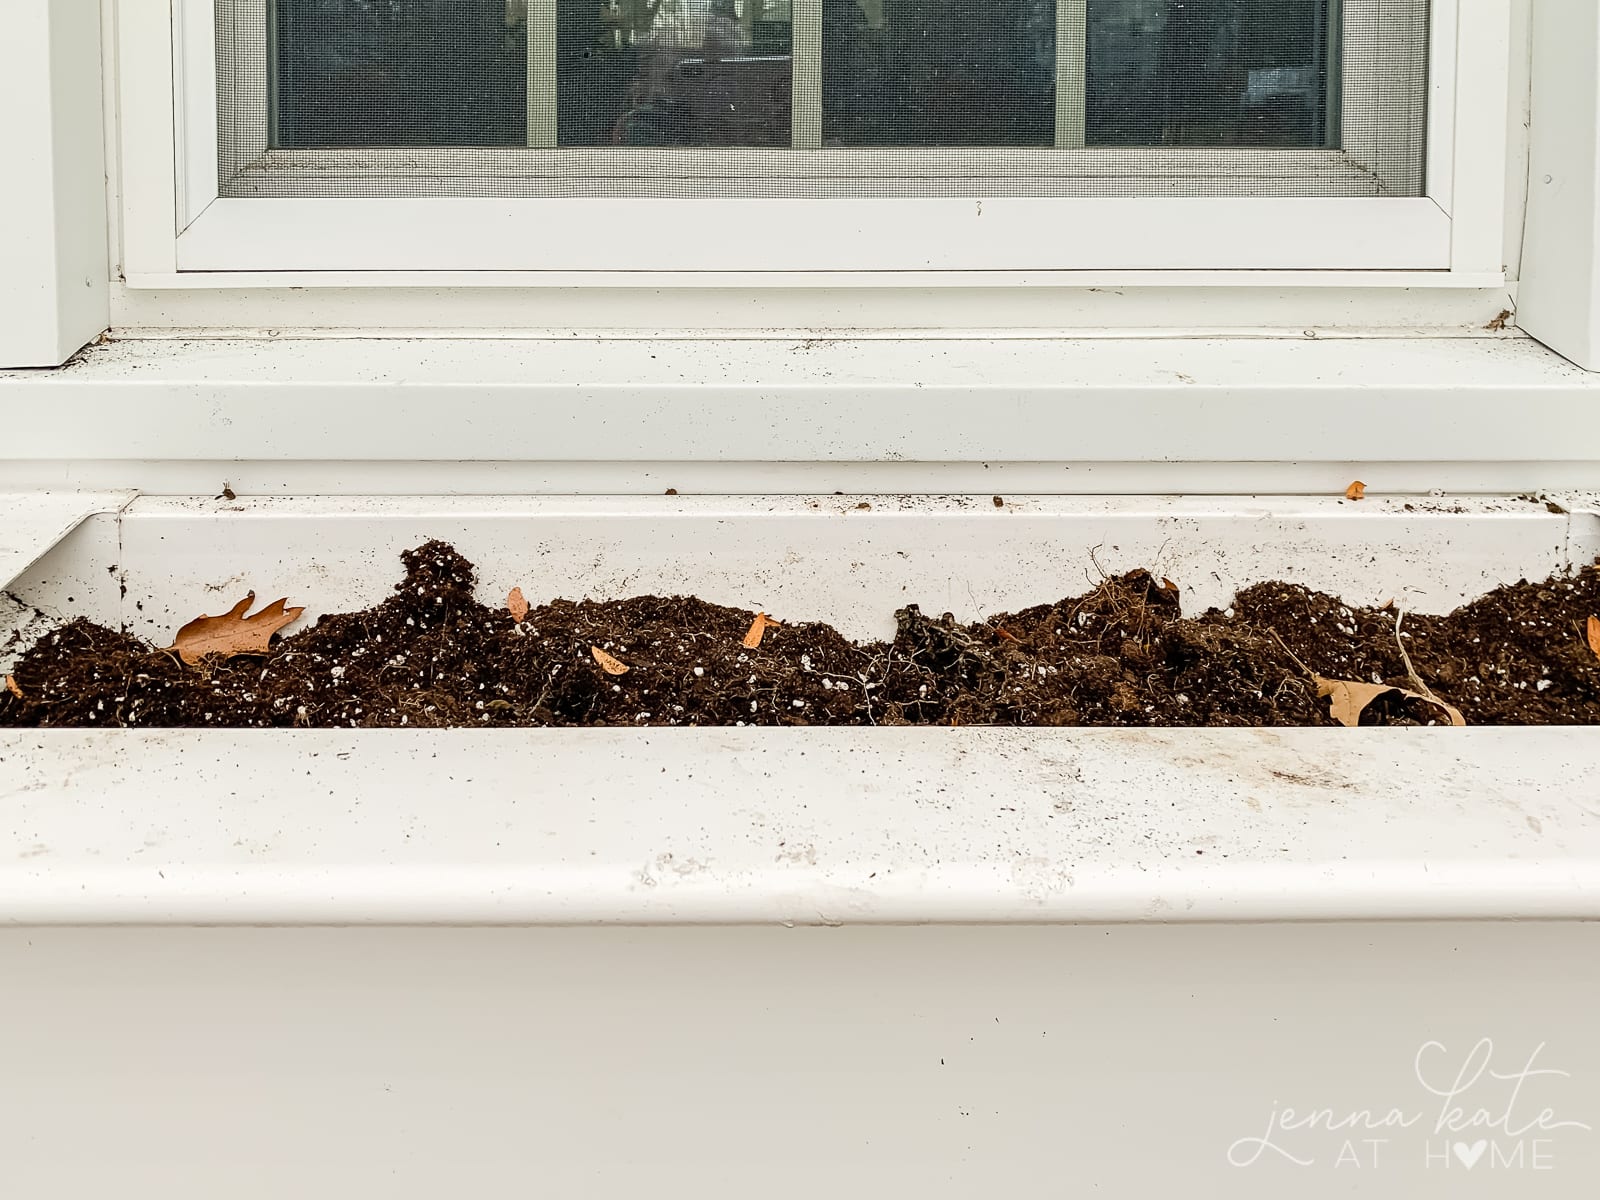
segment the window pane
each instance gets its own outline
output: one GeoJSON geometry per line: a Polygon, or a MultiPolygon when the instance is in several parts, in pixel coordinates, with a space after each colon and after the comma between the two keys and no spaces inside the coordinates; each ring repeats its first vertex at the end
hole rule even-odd
{"type": "Polygon", "coordinates": [[[557,65],[558,141],[562,146],[789,146],[791,137],[791,20],[788,0],[558,0],[557,65]]]}
{"type": "Polygon", "coordinates": [[[1337,145],[1336,121],[1330,117],[1329,77],[1331,0],[1088,0],[1086,139],[1091,146],[1252,146],[1321,147],[1337,145]]]}
{"type": "Polygon", "coordinates": [[[1049,146],[1054,142],[1056,17],[1054,0],[823,0],[823,145],[852,146],[1049,146]]]}
{"type": "Polygon", "coordinates": [[[844,196],[1422,195],[1425,182],[1429,0],[217,0],[219,183],[223,195],[844,196]]]}
{"type": "Polygon", "coordinates": [[[287,148],[366,146],[492,146],[525,144],[527,48],[520,4],[497,0],[277,0],[271,5],[273,54],[271,145],[287,148]]]}

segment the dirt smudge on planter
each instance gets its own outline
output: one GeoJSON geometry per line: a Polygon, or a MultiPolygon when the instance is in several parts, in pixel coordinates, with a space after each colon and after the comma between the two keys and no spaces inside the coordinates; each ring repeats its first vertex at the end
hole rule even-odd
{"type": "MultiPolygon", "coordinates": [[[[1319,675],[1406,685],[1392,609],[1359,608],[1297,585],[1267,582],[1243,589],[1227,610],[1184,616],[1176,586],[1140,570],[1106,579],[1086,594],[967,624],[908,605],[897,612],[892,642],[851,643],[830,626],[781,613],[755,649],[742,645],[754,614],[688,597],[643,596],[619,601],[559,600],[530,609],[523,621],[476,600],[474,567],[449,545],[433,541],[403,554],[405,575],[389,599],[369,610],[325,616],[309,629],[275,640],[266,655],[211,659],[194,668],[124,632],[77,619],[43,636],[13,669],[21,695],[0,691],[0,726],[288,727],[906,725],[1286,726],[1331,724],[1327,705],[1284,647],[1319,675]],[[626,675],[607,674],[595,660],[593,647],[629,665],[626,675]]],[[[1585,643],[1585,619],[1600,610],[1600,572],[1591,567],[1569,576],[1504,586],[1444,617],[1407,614],[1402,635],[1420,677],[1476,724],[1588,724],[1600,722],[1600,661],[1585,643]]],[[[1364,725],[1439,724],[1433,706],[1390,694],[1367,707],[1364,725]]]]}

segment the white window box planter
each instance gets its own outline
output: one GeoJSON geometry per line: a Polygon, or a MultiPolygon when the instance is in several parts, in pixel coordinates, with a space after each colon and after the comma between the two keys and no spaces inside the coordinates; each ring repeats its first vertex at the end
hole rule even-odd
{"type": "MultiPolygon", "coordinates": [[[[1579,782],[1600,773],[1600,731],[1581,728],[1429,730],[895,730],[7,731],[0,735],[18,858],[0,873],[0,906],[11,920],[52,923],[817,923],[1600,917],[1600,809],[1579,782]]],[[[1500,583],[1591,563],[1600,552],[1600,515],[1569,496],[1567,513],[1530,500],[1126,499],[935,497],[859,500],[855,498],[329,498],[243,501],[140,498],[91,518],[10,585],[14,622],[40,624],[28,611],[85,615],[161,642],[182,621],[247,588],[308,603],[308,615],[375,604],[394,587],[400,550],[437,536],[477,562],[484,596],[521,586],[530,600],[688,591],[713,601],[826,620],[854,638],[888,633],[893,609],[911,599],[970,618],[1083,590],[1094,560],[1109,573],[1144,565],[1181,581],[1190,610],[1225,604],[1237,587],[1268,578],[1304,582],[1356,600],[1442,613],[1500,583]]]]}

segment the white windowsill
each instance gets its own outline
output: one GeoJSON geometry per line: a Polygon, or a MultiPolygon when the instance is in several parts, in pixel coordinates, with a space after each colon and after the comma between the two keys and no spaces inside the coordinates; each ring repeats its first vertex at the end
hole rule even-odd
{"type": "MultiPolygon", "coordinates": [[[[9,412],[0,468],[37,461],[487,462],[749,464],[1155,463],[1600,463],[1600,380],[1526,338],[1487,336],[1479,339],[1051,338],[672,339],[348,338],[124,341],[91,349],[62,371],[0,371],[0,397],[9,412]]],[[[1387,491],[1461,487],[1422,471],[1418,487],[1383,479],[1387,491]]]]}

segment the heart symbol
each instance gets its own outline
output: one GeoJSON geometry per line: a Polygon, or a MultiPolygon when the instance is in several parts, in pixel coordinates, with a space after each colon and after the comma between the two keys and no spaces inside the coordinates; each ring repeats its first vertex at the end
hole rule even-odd
{"type": "Polygon", "coordinates": [[[1454,1143],[1451,1148],[1455,1156],[1469,1171],[1482,1156],[1487,1147],[1487,1139],[1480,1139],[1470,1146],[1463,1143],[1454,1143]]]}

